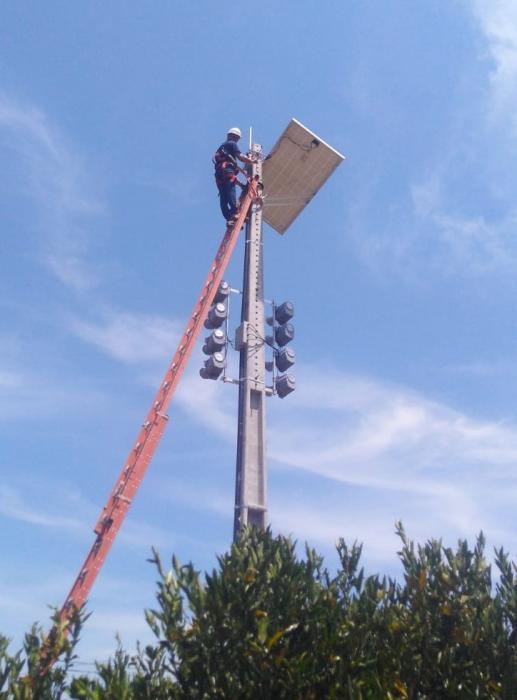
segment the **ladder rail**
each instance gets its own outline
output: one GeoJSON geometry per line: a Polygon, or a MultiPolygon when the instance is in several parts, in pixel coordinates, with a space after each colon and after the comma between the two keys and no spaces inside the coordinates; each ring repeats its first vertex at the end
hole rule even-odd
{"type": "Polygon", "coordinates": [[[247,190],[243,196],[237,219],[232,227],[227,228],[191,316],[151,407],[94,528],[96,538],[60,611],[60,620],[66,628],[75,610],[80,608],[86,602],[97,576],[122,525],[131,503],[143,479],[163,434],[168,418],[166,413],[218,288],[251,205],[259,198],[259,182],[250,179],[247,190]]]}

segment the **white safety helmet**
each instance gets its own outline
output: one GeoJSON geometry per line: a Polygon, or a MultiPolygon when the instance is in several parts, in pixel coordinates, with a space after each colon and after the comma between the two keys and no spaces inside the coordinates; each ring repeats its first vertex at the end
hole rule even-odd
{"type": "Polygon", "coordinates": [[[227,133],[229,135],[231,134],[236,136],[239,138],[241,138],[241,130],[237,127],[233,127],[229,129],[227,133]]]}

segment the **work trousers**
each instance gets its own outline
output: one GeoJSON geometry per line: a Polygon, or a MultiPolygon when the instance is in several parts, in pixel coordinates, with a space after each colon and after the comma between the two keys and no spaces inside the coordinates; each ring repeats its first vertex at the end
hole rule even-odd
{"type": "Polygon", "coordinates": [[[219,187],[219,194],[221,211],[225,219],[227,220],[233,217],[237,212],[237,208],[236,187],[235,183],[230,180],[226,180],[219,187]]]}

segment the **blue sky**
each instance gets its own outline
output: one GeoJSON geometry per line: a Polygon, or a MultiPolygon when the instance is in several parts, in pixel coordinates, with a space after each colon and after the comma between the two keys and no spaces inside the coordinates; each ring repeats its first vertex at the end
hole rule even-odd
{"type": "MultiPolygon", "coordinates": [[[[264,2],[259,6],[201,1],[194,3],[5,2],[0,9],[3,38],[0,60],[0,309],[0,517],[2,553],[0,572],[0,631],[18,639],[33,621],[47,619],[47,606],[63,600],[93,539],[91,530],[151,402],[223,232],[210,159],[229,126],[250,127],[267,151],[293,115],[347,156],[345,162],[284,237],[265,229],[266,296],[295,301],[298,391],[286,399],[268,402],[271,523],[274,530],[306,539],[332,559],[336,537],[363,541],[367,570],[397,572],[394,521],[401,518],[414,539],[442,536],[447,543],[485,531],[490,545],[503,545],[516,555],[517,441],[516,299],[517,251],[517,8],[510,0],[483,2],[264,2]]],[[[147,635],[142,609],[153,604],[155,573],[145,561],[152,546],[206,569],[231,540],[235,459],[236,387],[201,380],[197,373],[203,356],[196,350],[171,411],[168,431],[91,597],[89,622],[79,649],[85,659],[109,654],[117,630],[129,647],[147,635]]],[[[242,241],[226,275],[233,287],[241,285],[242,241]]]]}

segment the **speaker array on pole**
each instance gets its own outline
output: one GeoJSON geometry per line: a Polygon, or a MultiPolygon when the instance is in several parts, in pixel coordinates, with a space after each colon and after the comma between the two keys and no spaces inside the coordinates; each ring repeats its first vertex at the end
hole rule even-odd
{"type": "MultiPolygon", "coordinates": [[[[296,381],[294,375],[287,371],[295,364],[296,358],[294,349],[288,346],[295,337],[295,329],[292,320],[294,316],[294,306],[292,302],[286,301],[277,306],[273,305],[273,315],[268,318],[267,322],[272,328],[272,334],[264,340],[273,350],[274,361],[266,362],[266,370],[273,373],[273,393],[283,399],[296,389],[296,381]]],[[[202,350],[208,357],[199,373],[202,378],[216,380],[220,378],[226,368],[228,341],[227,333],[228,321],[228,300],[231,289],[227,281],[222,281],[215,296],[204,323],[205,328],[212,332],[205,338],[202,350]]]]}
{"type": "Polygon", "coordinates": [[[226,324],[228,316],[228,297],[230,293],[230,287],[227,282],[222,281],[215,296],[204,323],[205,328],[212,331],[205,339],[202,351],[208,358],[199,372],[202,378],[207,379],[217,380],[223,372],[226,366],[226,357],[227,341],[226,324]]]}
{"type": "Polygon", "coordinates": [[[286,372],[295,364],[295,353],[293,349],[286,346],[294,339],[295,333],[295,329],[291,321],[294,315],[294,306],[292,302],[287,301],[274,308],[273,316],[267,319],[267,323],[272,326],[272,335],[267,340],[273,349],[275,366],[281,374],[274,376],[274,389],[276,394],[282,399],[294,391],[296,387],[296,383],[294,375],[286,372]]]}

